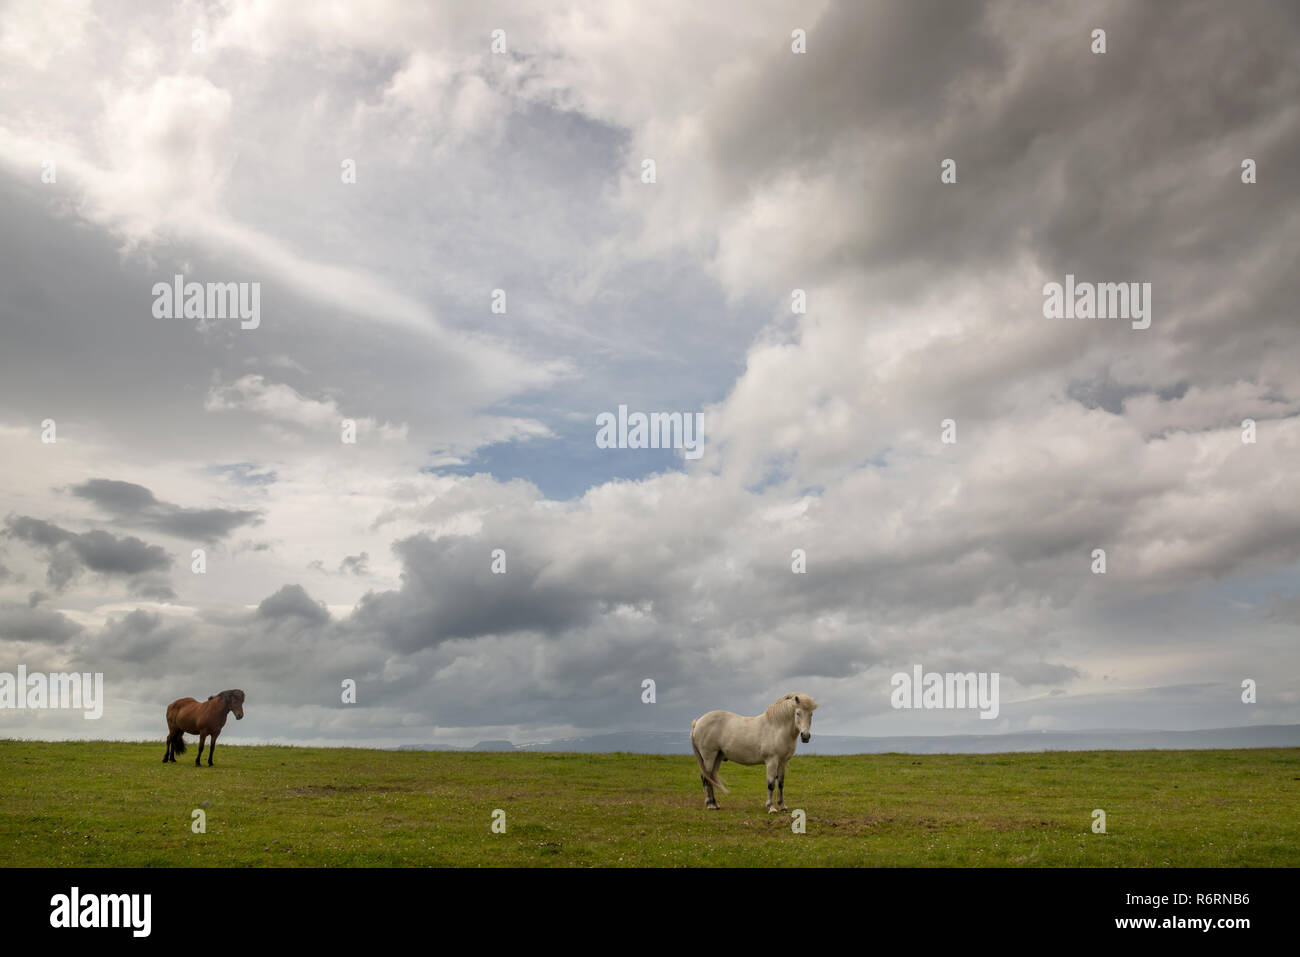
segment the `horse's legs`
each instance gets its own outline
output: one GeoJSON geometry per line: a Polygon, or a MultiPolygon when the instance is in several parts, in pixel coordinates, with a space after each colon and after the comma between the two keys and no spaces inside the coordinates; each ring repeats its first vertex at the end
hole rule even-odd
{"type": "Polygon", "coordinates": [[[171,760],[173,760],[172,751],[172,730],[169,723],[167,734],[163,763],[167,763],[171,760]]]}
{"type": "Polygon", "coordinates": [[[199,734],[200,739],[199,743],[198,754],[196,757],[195,762],[196,766],[200,766],[200,763],[207,735],[206,731],[200,731],[199,734]]]}
{"type": "Polygon", "coordinates": [[[716,806],[716,801],[710,783],[702,772],[700,778],[706,798],[706,810],[716,806]]]}
{"type": "Polygon", "coordinates": [[[780,759],[775,757],[767,759],[766,766],[766,774],[768,795],[766,805],[769,813],[776,813],[777,809],[773,804],[772,799],[775,786],[780,773],[780,759]]]}
{"type": "Polygon", "coordinates": [[[209,745],[208,762],[208,766],[212,767],[213,761],[213,756],[215,749],[216,740],[219,732],[214,732],[211,737],[211,741],[209,745]]]}
{"type": "Polygon", "coordinates": [[[777,788],[777,802],[778,810],[783,811],[787,810],[783,796],[784,780],[786,768],[788,761],[782,763],[778,769],[777,788]]]}
{"type": "MultiPolygon", "coordinates": [[[[706,780],[706,792],[708,800],[706,804],[706,809],[711,809],[716,810],[720,809],[715,796],[713,785],[706,780]]],[[[710,777],[714,780],[718,780],[718,774],[723,758],[722,754],[719,750],[715,755],[711,764],[710,771],[710,777]]]]}
{"type": "Polygon", "coordinates": [[[717,804],[713,789],[708,776],[708,763],[705,759],[704,755],[696,748],[697,759],[701,770],[700,778],[706,799],[706,809],[717,809],[717,804]]]}

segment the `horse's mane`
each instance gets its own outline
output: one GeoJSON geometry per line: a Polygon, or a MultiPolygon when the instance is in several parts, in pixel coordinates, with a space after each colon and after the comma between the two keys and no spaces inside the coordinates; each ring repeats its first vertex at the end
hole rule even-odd
{"type": "Polygon", "coordinates": [[[815,710],[818,706],[812,698],[805,694],[792,692],[784,695],[765,709],[765,716],[771,719],[787,720],[791,717],[796,707],[795,698],[799,698],[802,706],[809,711],[815,710]]]}

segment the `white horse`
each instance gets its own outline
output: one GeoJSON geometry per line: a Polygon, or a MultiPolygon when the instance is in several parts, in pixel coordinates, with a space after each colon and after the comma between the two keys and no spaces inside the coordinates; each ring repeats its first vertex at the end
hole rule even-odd
{"type": "Polygon", "coordinates": [[[713,787],[729,790],[717,777],[720,764],[727,760],[744,765],[765,764],[768,795],[766,805],[770,814],[786,810],[783,798],[785,769],[796,748],[796,738],[801,737],[805,744],[810,740],[811,714],[819,706],[810,696],[800,693],[788,693],[769,706],[762,715],[749,717],[715,709],[692,722],[691,739],[706,797],[706,809],[718,809],[713,787]],[[772,801],[774,787],[777,789],[777,806],[772,801]]]}

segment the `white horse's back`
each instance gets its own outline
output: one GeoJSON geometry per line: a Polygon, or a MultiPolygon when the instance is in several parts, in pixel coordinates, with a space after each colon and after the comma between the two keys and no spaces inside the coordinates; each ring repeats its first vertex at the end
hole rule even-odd
{"type": "Polygon", "coordinates": [[[692,738],[716,747],[723,755],[723,760],[743,765],[753,765],[763,763],[764,730],[761,724],[762,716],[744,716],[725,710],[714,710],[697,719],[694,725],[692,738]]]}

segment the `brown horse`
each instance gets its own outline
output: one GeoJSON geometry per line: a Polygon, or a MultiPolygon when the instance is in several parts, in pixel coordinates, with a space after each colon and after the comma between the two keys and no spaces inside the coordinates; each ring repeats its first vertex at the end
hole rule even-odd
{"type": "Polygon", "coordinates": [[[177,699],[169,706],[166,713],[168,732],[167,746],[163,762],[175,762],[175,755],[187,751],[183,735],[186,731],[200,736],[199,752],[194,763],[199,767],[206,738],[210,735],[212,739],[208,754],[208,767],[213,765],[212,759],[217,738],[225,724],[229,713],[233,712],[238,720],[242,720],[245,694],[242,690],[227,690],[211,696],[204,703],[192,698],[177,699]]]}

